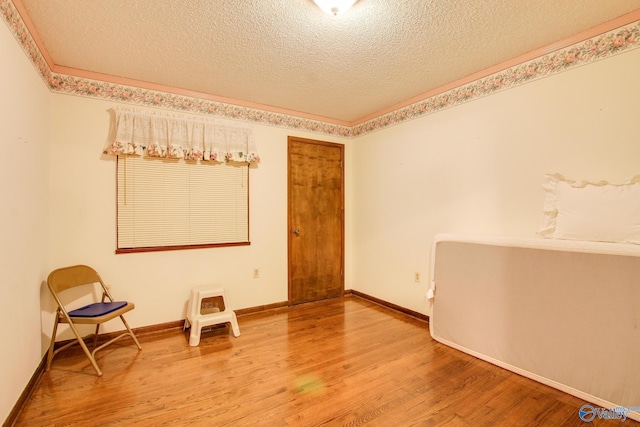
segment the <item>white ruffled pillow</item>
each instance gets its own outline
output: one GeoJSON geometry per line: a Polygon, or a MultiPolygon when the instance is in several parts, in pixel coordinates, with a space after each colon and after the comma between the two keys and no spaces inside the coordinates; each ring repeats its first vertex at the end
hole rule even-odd
{"type": "Polygon", "coordinates": [[[575,181],[567,179],[560,174],[546,175],[543,187],[546,194],[541,227],[538,233],[544,237],[551,238],[640,244],[640,174],[618,184],[614,184],[604,181],[597,182],[575,181]]]}

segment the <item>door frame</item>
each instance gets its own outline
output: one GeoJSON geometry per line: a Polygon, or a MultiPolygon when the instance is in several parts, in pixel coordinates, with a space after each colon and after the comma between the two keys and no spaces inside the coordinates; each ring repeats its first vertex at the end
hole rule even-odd
{"type": "Polygon", "coordinates": [[[288,283],[288,306],[292,306],[291,290],[292,286],[292,267],[291,263],[292,257],[292,247],[293,229],[291,209],[292,190],[291,179],[291,146],[293,141],[300,143],[326,146],[330,147],[339,148],[341,161],[340,170],[340,189],[341,215],[340,220],[341,224],[340,237],[341,242],[340,247],[341,254],[340,261],[340,269],[341,273],[340,278],[341,286],[340,297],[344,297],[345,285],[345,155],[344,144],[317,140],[292,136],[288,136],[287,153],[287,239],[288,267],[287,271],[288,283]]]}

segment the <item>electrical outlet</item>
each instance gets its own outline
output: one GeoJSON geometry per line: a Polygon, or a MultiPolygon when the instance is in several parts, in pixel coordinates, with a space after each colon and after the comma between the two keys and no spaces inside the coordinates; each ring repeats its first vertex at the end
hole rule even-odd
{"type": "Polygon", "coordinates": [[[255,278],[259,278],[260,276],[260,272],[259,268],[254,268],[253,271],[253,276],[254,280],[255,278]]]}
{"type": "Polygon", "coordinates": [[[416,283],[420,283],[420,274],[419,272],[415,272],[414,275],[414,280],[416,283]]]}

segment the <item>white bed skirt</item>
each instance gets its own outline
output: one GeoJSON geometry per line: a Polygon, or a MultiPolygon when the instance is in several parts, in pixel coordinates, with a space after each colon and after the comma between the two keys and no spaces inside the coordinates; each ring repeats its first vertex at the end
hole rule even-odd
{"type": "MultiPolygon", "coordinates": [[[[636,245],[532,239],[515,239],[452,235],[437,235],[432,250],[432,274],[433,302],[430,320],[430,331],[433,338],[447,345],[605,408],[619,407],[640,408],[640,247],[636,245]]],[[[628,413],[629,418],[640,420],[640,411],[628,413]]]]}

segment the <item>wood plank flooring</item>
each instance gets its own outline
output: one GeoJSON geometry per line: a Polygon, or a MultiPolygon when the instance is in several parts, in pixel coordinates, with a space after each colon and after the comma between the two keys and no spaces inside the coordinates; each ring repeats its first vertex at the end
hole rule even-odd
{"type": "MultiPolygon", "coordinates": [[[[586,402],[512,373],[440,344],[430,338],[427,323],[356,297],[347,297],[238,317],[242,336],[235,339],[226,326],[204,334],[199,347],[189,347],[187,335],[181,331],[170,331],[139,337],[143,348],[140,352],[126,339],[98,353],[98,363],[105,375],[97,377],[85,356],[78,349],[62,353],[54,360],[51,371],[45,374],[17,422],[18,426],[349,426],[583,426],[577,411],[586,402]]],[[[621,426],[620,421],[595,419],[591,426],[621,426]]],[[[639,426],[627,419],[623,426],[639,426]]]]}

